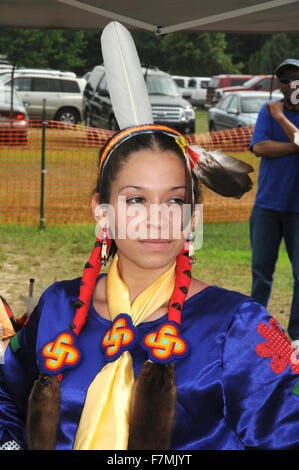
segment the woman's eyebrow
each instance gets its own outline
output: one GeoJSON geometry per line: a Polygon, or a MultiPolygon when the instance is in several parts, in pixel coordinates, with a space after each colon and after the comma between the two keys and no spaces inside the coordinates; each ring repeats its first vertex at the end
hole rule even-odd
{"type": "Polygon", "coordinates": [[[124,190],[125,189],[129,188],[141,190],[139,189],[145,189],[144,187],[140,186],[131,185],[127,185],[122,187],[121,187],[119,191],[120,192],[124,190]]]}
{"type": "MultiPolygon", "coordinates": [[[[129,189],[127,188],[141,190],[146,190],[147,188],[143,186],[127,185],[120,188],[119,192],[123,191],[125,189],[129,189]]],[[[187,187],[185,186],[176,186],[169,188],[170,191],[174,191],[180,189],[187,189],[187,187]]]]}

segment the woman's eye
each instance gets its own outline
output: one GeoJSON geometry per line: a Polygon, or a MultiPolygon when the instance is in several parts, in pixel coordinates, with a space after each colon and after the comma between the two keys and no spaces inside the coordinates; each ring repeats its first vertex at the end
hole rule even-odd
{"type": "Polygon", "coordinates": [[[178,198],[174,198],[169,201],[172,204],[183,205],[185,203],[184,199],[178,198]]]}
{"type": "Polygon", "coordinates": [[[127,205],[128,204],[142,204],[144,202],[144,198],[140,197],[132,197],[126,200],[127,205]]]}

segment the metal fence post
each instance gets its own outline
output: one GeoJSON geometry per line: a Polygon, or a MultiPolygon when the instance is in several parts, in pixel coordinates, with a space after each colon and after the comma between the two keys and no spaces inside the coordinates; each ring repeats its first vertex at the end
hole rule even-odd
{"type": "Polygon", "coordinates": [[[42,124],[42,136],[41,157],[41,182],[40,203],[40,224],[39,229],[45,229],[44,207],[44,199],[45,179],[45,175],[46,171],[45,166],[45,145],[46,127],[47,123],[45,119],[46,113],[45,114],[46,106],[46,101],[47,100],[43,99],[43,103],[42,124]]]}

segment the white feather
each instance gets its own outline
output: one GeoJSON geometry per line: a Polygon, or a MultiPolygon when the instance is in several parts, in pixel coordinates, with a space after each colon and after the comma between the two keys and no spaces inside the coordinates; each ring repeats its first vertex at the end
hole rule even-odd
{"type": "Polygon", "coordinates": [[[104,29],[101,36],[101,44],[107,83],[114,112],[117,121],[120,129],[137,125],[153,123],[152,111],[147,89],[137,51],[133,40],[130,33],[124,26],[117,22],[110,22],[104,29]]]}

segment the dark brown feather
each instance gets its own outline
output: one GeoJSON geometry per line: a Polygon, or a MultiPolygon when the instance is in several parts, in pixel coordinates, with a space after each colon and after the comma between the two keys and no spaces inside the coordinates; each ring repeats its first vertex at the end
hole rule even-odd
{"type": "Polygon", "coordinates": [[[27,445],[29,450],[53,450],[55,447],[57,430],[59,421],[60,407],[60,387],[59,382],[56,376],[49,376],[41,373],[38,378],[34,383],[28,402],[27,427],[27,445]]]}
{"type": "Polygon", "coordinates": [[[134,387],[129,424],[129,435],[128,450],[165,450],[169,449],[171,440],[171,432],[173,427],[175,415],[176,391],[174,366],[172,363],[168,364],[161,364],[146,360],[138,376],[134,387]]]}
{"type": "Polygon", "coordinates": [[[197,164],[194,169],[195,172],[203,184],[216,193],[226,197],[232,197],[237,199],[241,198],[243,194],[251,190],[253,184],[248,174],[254,171],[252,166],[229,155],[226,155],[219,151],[212,151],[208,152],[195,146],[191,146],[192,150],[198,153],[200,157],[197,164]]]}

